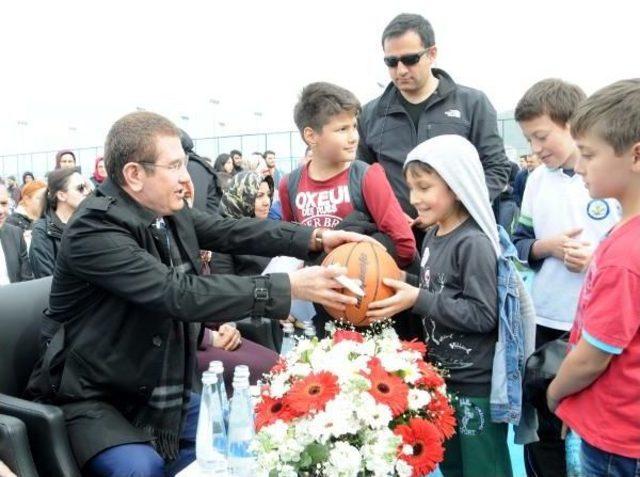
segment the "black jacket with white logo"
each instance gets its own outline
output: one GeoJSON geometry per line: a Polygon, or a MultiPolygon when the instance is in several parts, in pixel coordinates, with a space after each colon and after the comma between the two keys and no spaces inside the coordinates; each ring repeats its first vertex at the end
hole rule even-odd
{"type": "Polygon", "coordinates": [[[422,114],[416,131],[411,119],[399,100],[400,91],[391,82],[382,95],[366,104],[359,119],[358,129],[360,136],[357,158],[369,163],[379,162],[383,167],[400,203],[407,214],[416,217],[415,209],[410,205],[408,190],[402,171],[405,160],[409,152],[419,144],[433,137],[446,134],[458,134],[468,139],[477,149],[483,166],[491,201],[507,186],[510,167],[505,153],[502,139],[498,133],[496,112],[485,94],[480,91],[456,84],[446,72],[435,67],[432,71],[439,81],[438,87],[430,97],[422,114]]]}

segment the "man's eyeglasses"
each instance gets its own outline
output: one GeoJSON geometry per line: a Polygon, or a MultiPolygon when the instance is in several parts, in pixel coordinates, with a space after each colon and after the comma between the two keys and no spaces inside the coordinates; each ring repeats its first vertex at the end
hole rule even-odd
{"type": "Polygon", "coordinates": [[[421,52],[417,53],[403,55],[398,57],[399,56],[390,56],[384,57],[384,62],[386,66],[392,68],[397,67],[398,63],[401,62],[406,66],[412,66],[418,63],[423,55],[429,51],[429,49],[426,49],[421,52]]]}
{"type": "Polygon", "coordinates": [[[157,167],[165,169],[175,172],[180,170],[187,165],[187,158],[181,160],[177,160],[165,165],[156,163],[146,162],[139,162],[145,167],[157,167]]]}

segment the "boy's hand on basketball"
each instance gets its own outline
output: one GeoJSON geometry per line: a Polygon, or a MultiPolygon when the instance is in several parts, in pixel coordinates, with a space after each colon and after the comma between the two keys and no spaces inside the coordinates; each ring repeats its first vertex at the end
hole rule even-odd
{"type": "Polygon", "coordinates": [[[594,250],[589,242],[584,242],[572,240],[565,243],[564,250],[564,264],[568,270],[577,273],[581,273],[585,271],[591,262],[594,250]]]}
{"type": "Polygon", "coordinates": [[[385,299],[370,303],[368,307],[367,317],[381,319],[391,317],[401,312],[414,306],[419,294],[419,289],[402,281],[387,278],[383,278],[383,283],[389,287],[395,290],[394,295],[385,299]]]}
{"type": "Polygon", "coordinates": [[[368,242],[384,248],[381,243],[371,237],[353,232],[334,230],[324,230],[322,236],[322,242],[324,251],[328,253],[339,246],[351,242],[368,242]]]}
{"type": "Polygon", "coordinates": [[[310,301],[327,306],[344,312],[346,305],[355,305],[358,300],[354,297],[345,295],[339,292],[344,286],[334,279],[341,275],[346,275],[348,270],[344,267],[336,266],[332,267],[314,266],[294,271],[289,273],[291,288],[291,297],[303,300],[310,301]]]}

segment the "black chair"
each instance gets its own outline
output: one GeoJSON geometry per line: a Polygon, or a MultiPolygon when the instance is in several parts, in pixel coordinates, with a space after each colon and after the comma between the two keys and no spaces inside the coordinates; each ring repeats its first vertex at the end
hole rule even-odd
{"type": "Polygon", "coordinates": [[[12,416],[24,422],[26,426],[31,452],[39,475],[49,477],[67,477],[79,476],[80,472],[71,450],[61,409],[55,406],[37,403],[21,399],[29,377],[39,355],[40,329],[43,310],[47,307],[51,282],[51,277],[31,281],[11,284],[0,288],[0,414],[12,416]]]}
{"type": "Polygon", "coordinates": [[[22,421],[13,417],[0,414],[0,459],[12,472],[21,477],[30,477],[38,475],[32,457],[29,446],[26,427],[22,421]]]}

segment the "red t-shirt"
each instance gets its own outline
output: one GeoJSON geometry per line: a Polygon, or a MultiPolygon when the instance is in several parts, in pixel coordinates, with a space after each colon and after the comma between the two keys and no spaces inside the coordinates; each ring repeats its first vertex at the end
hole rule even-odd
{"type": "Polygon", "coordinates": [[[569,342],[575,345],[581,338],[598,348],[613,355],[608,368],[588,387],[563,399],[555,412],[567,425],[593,446],[604,451],[632,458],[640,458],[640,215],[613,231],[597,248],[580,294],[577,312],[569,342]]]}
{"type": "MultiPolygon", "coordinates": [[[[283,179],[279,185],[279,195],[282,206],[283,221],[294,222],[316,228],[334,228],[354,210],[349,193],[349,168],[324,181],[313,180],[308,173],[309,163],[303,166],[295,202],[295,210],[292,211],[287,187],[287,180],[283,179]]],[[[364,201],[379,231],[391,237],[395,246],[399,264],[403,267],[411,262],[416,252],[415,239],[402,209],[391,188],[383,168],[377,163],[368,168],[363,178],[362,193],[364,201]]]]}

